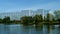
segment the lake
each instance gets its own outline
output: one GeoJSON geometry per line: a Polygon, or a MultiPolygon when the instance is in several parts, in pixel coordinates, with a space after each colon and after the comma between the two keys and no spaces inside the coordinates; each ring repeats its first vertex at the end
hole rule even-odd
{"type": "Polygon", "coordinates": [[[41,27],[37,26],[37,27],[29,25],[30,26],[25,26],[17,24],[13,25],[6,25],[0,24],[0,34],[60,34],[60,29],[59,25],[43,25],[43,27],[41,27]]]}

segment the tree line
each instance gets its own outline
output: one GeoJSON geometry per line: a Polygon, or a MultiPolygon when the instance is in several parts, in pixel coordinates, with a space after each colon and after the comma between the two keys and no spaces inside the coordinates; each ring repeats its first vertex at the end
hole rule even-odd
{"type": "Polygon", "coordinates": [[[33,16],[22,16],[19,21],[13,20],[14,21],[10,20],[10,18],[11,17],[7,16],[6,17],[2,19],[0,17],[0,23],[7,24],[20,24],[27,25],[31,25],[35,24],[36,25],[40,25],[44,23],[50,23],[51,24],[55,22],[60,22],[60,10],[55,10],[53,14],[49,13],[48,13],[45,15],[44,16],[40,14],[41,15],[37,14],[33,16]]]}

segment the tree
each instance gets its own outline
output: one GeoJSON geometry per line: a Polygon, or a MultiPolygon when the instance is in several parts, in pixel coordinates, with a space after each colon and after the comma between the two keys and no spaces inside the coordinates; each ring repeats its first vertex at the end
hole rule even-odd
{"type": "Polygon", "coordinates": [[[46,21],[50,21],[50,15],[49,12],[46,16],[46,21]]]}
{"type": "Polygon", "coordinates": [[[44,20],[43,19],[42,15],[36,15],[33,17],[35,25],[39,25],[37,24],[40,23],[44,20]]]}
{"type": "Polygon", "coordinates": [[[6,24],[10,24],[10,17],[8,15],[6,18],[6,15],[4,19],[3,17],[3,23],[6,24]]]}
{"type": "Polygon", "coordinates": [[[24,16],[22,17],[21,18],[21,23],[23,23],[25,25],[32,24],[33,22],[33,18],[30,16],[24,16]]]}
{"type": "Polygon", "coordinates": [[[60,22],[60,10],[55,10],[54,15],[55,15],[55,19],[60,22]]]}
{"type": "Polygon", "coordinates": [[[2,23],[2,19],[0,19],[0,23],[2,23]]]}
{"type": "Polygon", "coordinates": [[[55,10],[54,12],[55,18],[56,20],[60,19],[60,10],[55,10]]]}

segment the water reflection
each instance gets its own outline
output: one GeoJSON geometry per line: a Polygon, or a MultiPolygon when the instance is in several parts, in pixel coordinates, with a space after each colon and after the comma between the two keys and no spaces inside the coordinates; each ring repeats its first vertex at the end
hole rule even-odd
{"type": "Polygon", "coordinates": [[[2,24],[0,24],[0,34],[4,34],[4,25],[2,24]]]}
{"type": "Polygon", "coordinates": [[[36,30],[36,34],[43,34],[43,26],[37,26],[36,30]]]}
{"type": "Polygon", "coordinates": [[[43,30],[44,30],[44,34],[60,34],[60,29],[58,24],[58,26],[56,25],[44,25],[43,30]]]}
{"type": "Polygon", "coordinates": [[[0,31],[1,33],[0,34],[42,34],[43,33],[43,29],[40,27],[39,26],[37,27],[29,25],[29,26],[17,25],[4,25],[4,28],[3,26],[2,28],[3,25],[0,25],[0,31]],[[5,29],[2,29],[3,28],[5,29]]]}
{"type": "Polygon", "coordinates": [[[60,25],[49,25],[37,26],[30,26],[32,25],[27,26],[19,25],[20,24],[14,25],[6,25],[0,24],[0,34],[60,34],[60,25]]]}
{"type": "Polygon", "coordinates": [[[9,25],[4,25],[4,34],[10,34],[10,30],[9,25]],[[9,30],[9,31],[8,32],[8,30],[9,30]]]}

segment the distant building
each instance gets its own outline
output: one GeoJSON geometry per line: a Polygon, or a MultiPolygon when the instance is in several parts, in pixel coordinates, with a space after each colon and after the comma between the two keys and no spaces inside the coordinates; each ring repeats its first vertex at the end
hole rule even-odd
{"type": "Polygon", "coordinates": [[[40,14],[44,16],[45,15],[50,12],[47,10],[42,9],[38,9],[36,10],[23,10],[19,12],[14,12],[4,13],[0,13],[0,17],[1,16],[0,18],[3,18],[6,16],[10,16],[11,20],[21,20],[19,19],[23,16],[33,16],[37,14],[39,14],[40,16],[40,14]]]}

